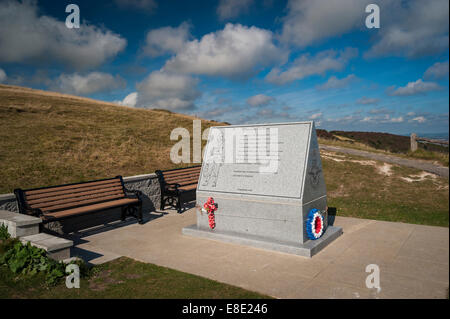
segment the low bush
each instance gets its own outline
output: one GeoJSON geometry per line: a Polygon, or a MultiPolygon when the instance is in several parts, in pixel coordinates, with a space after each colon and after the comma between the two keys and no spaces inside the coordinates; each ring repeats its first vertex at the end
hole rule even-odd
{"type": "Polygon", "coordinates": [[[0,240],[6,240],[10,238],[10,235],[8,231],[8,226],[6,226],[6,225],[2,223],[0,226],[0,240]]]}
{"type": "MultiPolygon", "coordinates": [[[[12,273],[24,276],[33,276],[39,273],[45,274],[45,283],[50,286],[56,285],[66,274],[66,267],[68,264],[56,261],[48,257],[47,252],[43,249],[38,248],[28,243],[25,245],[16,239],[9,239],[0,241],[0,267],[8,267],[12,273]]],[[[83,276],[87,274],[88,270],[87,266],[80,260],[70,262],[77,264],[80,268],[80,275],[83,276]]]]}

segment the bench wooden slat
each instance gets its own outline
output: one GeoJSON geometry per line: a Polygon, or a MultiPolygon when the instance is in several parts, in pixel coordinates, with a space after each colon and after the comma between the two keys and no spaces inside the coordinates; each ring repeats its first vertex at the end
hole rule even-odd
{"type": "Polygon", "coordinates": [[[188,176],[192,176],[196,175],[198,176],[200,175],[200,171],[196,171],[192,172],[188,172],[180,174],[174,175],[165,175],[164,173],[164,179],[165,179],[182,178],[188,176]]]}
{"type": "Polygon", "coordinates": [[[181,173],[181,172],[177,174],[172,174],[168,175],[164,174],[164,178],[166,179],[171,178],[176,178],[185,176],[194,175],[199,175],[200,173],[199,169],[198,171],[187,172],[181,173]]]}
{"type": "Polygon", "coordinates": [[[164,175],[168,177],[173,175],[177,175],[190,173],[198,171],[202,170],[201,169],[200,165],[199,167],[189,168],[183,169],[179,169],[171,171],[161,171],[165,174],[164,175]]]}
{"type": "Polygon", "coordinates": [[[192,190],[197,188],[197,183],[195,183],[195,184],[183,186],[180,188],[181,190],[186,191],[192,190]]]}
{"type": "Polygon", "coordinates": [[[62,190],[74,189],[79,188],[83,188],[98,185],[102,185],[120,182],[120,178],[113,178],[113,179],[91,182],[75,184],[61,186],[57,186],[39,189],[28,190],[24,190],[24,192],[28,195],[42,194],[50,192],[54,192],[62,190]]]}
{"type": "Polygon", "coordinates": [[[193,175],[195,176],[187,176],[182,178],[166,179],[165,180],[166,183],[168,184],[175,183],[179,183],[188,180],[197,180],[198,182],[199,176],[197,175],[193,175]]]}
{"type": "Polygon", "coordinates": [[[198,183],[198,179],[191,179],[187,180],[179,181],[173,184],[177,184],[181,186],[195,183],[196,184],[198,183]]]}
{"type": "Polygon", "coordinates": [[[64,209],[71,208],[79,206],[84,206],[88,204],[91,204],[105,201],[115,199],[119,199],[125,197],[121,194],[117,195],[113,195],[101,197],[98,197],[93,199],[83,200],[81,201],[64,204],[51,206],[46,207],[41,210],[46,211],[51,211],[64,209]]]}
{"type": "MultiPolygon", "coordinates": [[[[27,200],[31,200],[43,198],[56,196],[59,195],[72,194],[79,193],[92,190],[97,190],[105,188],[105,185],[96,185],[88,187],[82,188],[69,189],[57,191],[50,193],[50,192],[43,194],[35,194],[29,195],[28,192],[25,192],[25,197],[26,195],[27,200]]],[[[111,187],[122,186],[120,182],[117,182],[109,184],[108,183],[107,187],[111,187]]]]}
{"type": "MultiPolygon", "coordinates": [[[[185,186],[193,185],[197,185],[199,183],[196,181],[190,181],[192,182],[187,182],[182,184],[178,184],[178,189],[182,190],[186,187],[185,186]]],[[[172,190],[176,188],[173,186],[168,186],[168,189],[172,189],[172,190]]]]}
{"type": "Polygon", "coordinates": [[[138,199],[124,198],[126,199],[121,199],[97,204],[86,206],[55,212],[45,213],[43,217],[61,218],[79,214],[111,208],[117,207],[138,202],[138,199]]]}
{"type": "Polygon", "coordinates": [[[67,198],[55,201],[51,201],[35,204],[30,204],[31,209],[32,208],[39,208],[43,210],[47,210],[48,207],[51,207],[64,204],[68,204],[68,205],[72,203],[72,206],[77,206],[78,203],[83,203],[83,201],[91,199],[99,199],[99,201],[103,198],[110,196],[119,196],[124,197],[123,191],[121,190],[115,190],[117,191],[99,193],[81,196],[82,197],[77,197],[67,198]]]}
{"type": "Polygon", "coordinates": [[[28,204],[31,206],[32,205],[41,203],[45,202],[58,201],[56,200],[66,199],[85,196],[86,195],[90,195],[114,191],[119,191],[124,192],[122,191],[122,187],[123,186],[119,185],[118,186],[103,188],[99,188],[94,190],[82,192],[77,192],[73,193],[73,192],[62,195],[45,197],[38,198],[36,199],[28,200],[28,204]]]}

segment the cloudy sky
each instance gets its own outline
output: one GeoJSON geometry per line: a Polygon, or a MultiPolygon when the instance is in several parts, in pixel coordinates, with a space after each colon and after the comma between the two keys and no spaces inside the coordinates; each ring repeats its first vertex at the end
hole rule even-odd
{"type": "Polygon", "coordinates": [[[84,96],[141,108],[159,108],[237,124],[314,120],[320,128],[350,130],[379,131],[407,134],[411,132],[430,133],[448,133],[449,75],[449,0],[421,0],[297,0],[293,1],[249,0],[162,1],[156,0],[72,1],[18,1],[0,0],[0,83],[25,86],[84,96]],[[380,6],[380,29],[367,29],[365,6],[374,2],[380,6]],[[80,7],[81,24],[79,29],[66,28],[66,7],[70,2],[80,7]]]}

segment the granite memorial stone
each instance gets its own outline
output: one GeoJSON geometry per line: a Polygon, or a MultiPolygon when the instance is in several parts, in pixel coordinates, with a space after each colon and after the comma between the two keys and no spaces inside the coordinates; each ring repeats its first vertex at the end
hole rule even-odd
{"type": "Polygon", "coordinates": [[[298,122],[291,123],[211,127],[203,158],[203,162],[197,189],[197,224],[183,228],[183,234],[247,245],[310,257],[336,238],[342,233],[342,229],[328,225],[326,190],[314,122],[298,122]],[[210,197],[218,208],[213,210],[213,217],[203,207],[211,204],[210,197]]]}

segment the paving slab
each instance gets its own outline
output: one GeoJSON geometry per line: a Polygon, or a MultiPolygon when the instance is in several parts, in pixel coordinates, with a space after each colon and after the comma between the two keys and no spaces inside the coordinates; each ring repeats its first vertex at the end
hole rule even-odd
{"type": "Polygon", "coordinates": [[[42,222],[43,221],[39,218],[23,214],[19,214],[17,213],[4,210],[0,210],[0,220],[3,220],[13,222],[17,226],[25,226],[36,225],[42,222]]]}
{"type": "Polygon", "coordinates": [[[166,215],[156,219],[146,218],[147,222],[143,225],[128,222],[102,231],[79,233],[76,248],[95,257],[90,259],[99,263],[123,256],[191,273],[279,298],[446,298],[449,285],[448,241],[450,229],[443,227],[437,227],[340,217],[335,218],[334,225],[343,228],[343,234],[316,255],[311,258],[201,238],[182,235],[183,228],[194,223],[196,218],[194,208],[178,215],[175,211],[165,211],[166,215]],[[369,273],[365,272],[367,264],[378,264],[380,271],[381,290],[367,288],[365,282],[369,273]]]}
{"type": "Polygon", "coordinates": [[[309,241],[304,244],[300,244],[295,245],[291,243],[287,243],[273,240],[269,241],[259,237],[249,235],[245,236],[232,233],[228,233],[224,231],[215,231],[199,229],[196,225],[191,225],[182,229],[182,233],[186,235],[208,239],[221,241],[260,248],[293,254],[307,257],[311,257],[317,253],[342,234],[342,229],[338,227],[330,226],[327,229],[326,233],[320,238],[313,241],[309,241]]]}
{"type": "Polygon", "coordinates": [[[8,227],[8,233],[13,237],[20,237],[32,235],[39,233],[39,224],[43,221],[39,218],[35,217],[8,211],[4,210],[0,210],[0,225],[3,224],[8,227]]]}
{"type": "Polygon", "coordinates": [[[47,251],[49,257],[58,261],[67,259],[71,257],[70,253],[73,245],[73,241],[67,239],[54,236],[49,234],[43,233],[39,233],[37,234],[21,237],[20,240],[23,244],[29,243],[34,246],[43,249],[47,251]]]}
{"type": "Polygon", "coordinates": [[[49,252],[72,247],[73,241],[58,237],[48,234],[44,233],[40,233],[34,235],[26,236],[19,239],[24,243],[30,242],[34,246],[44,249],[49,252]]]}

